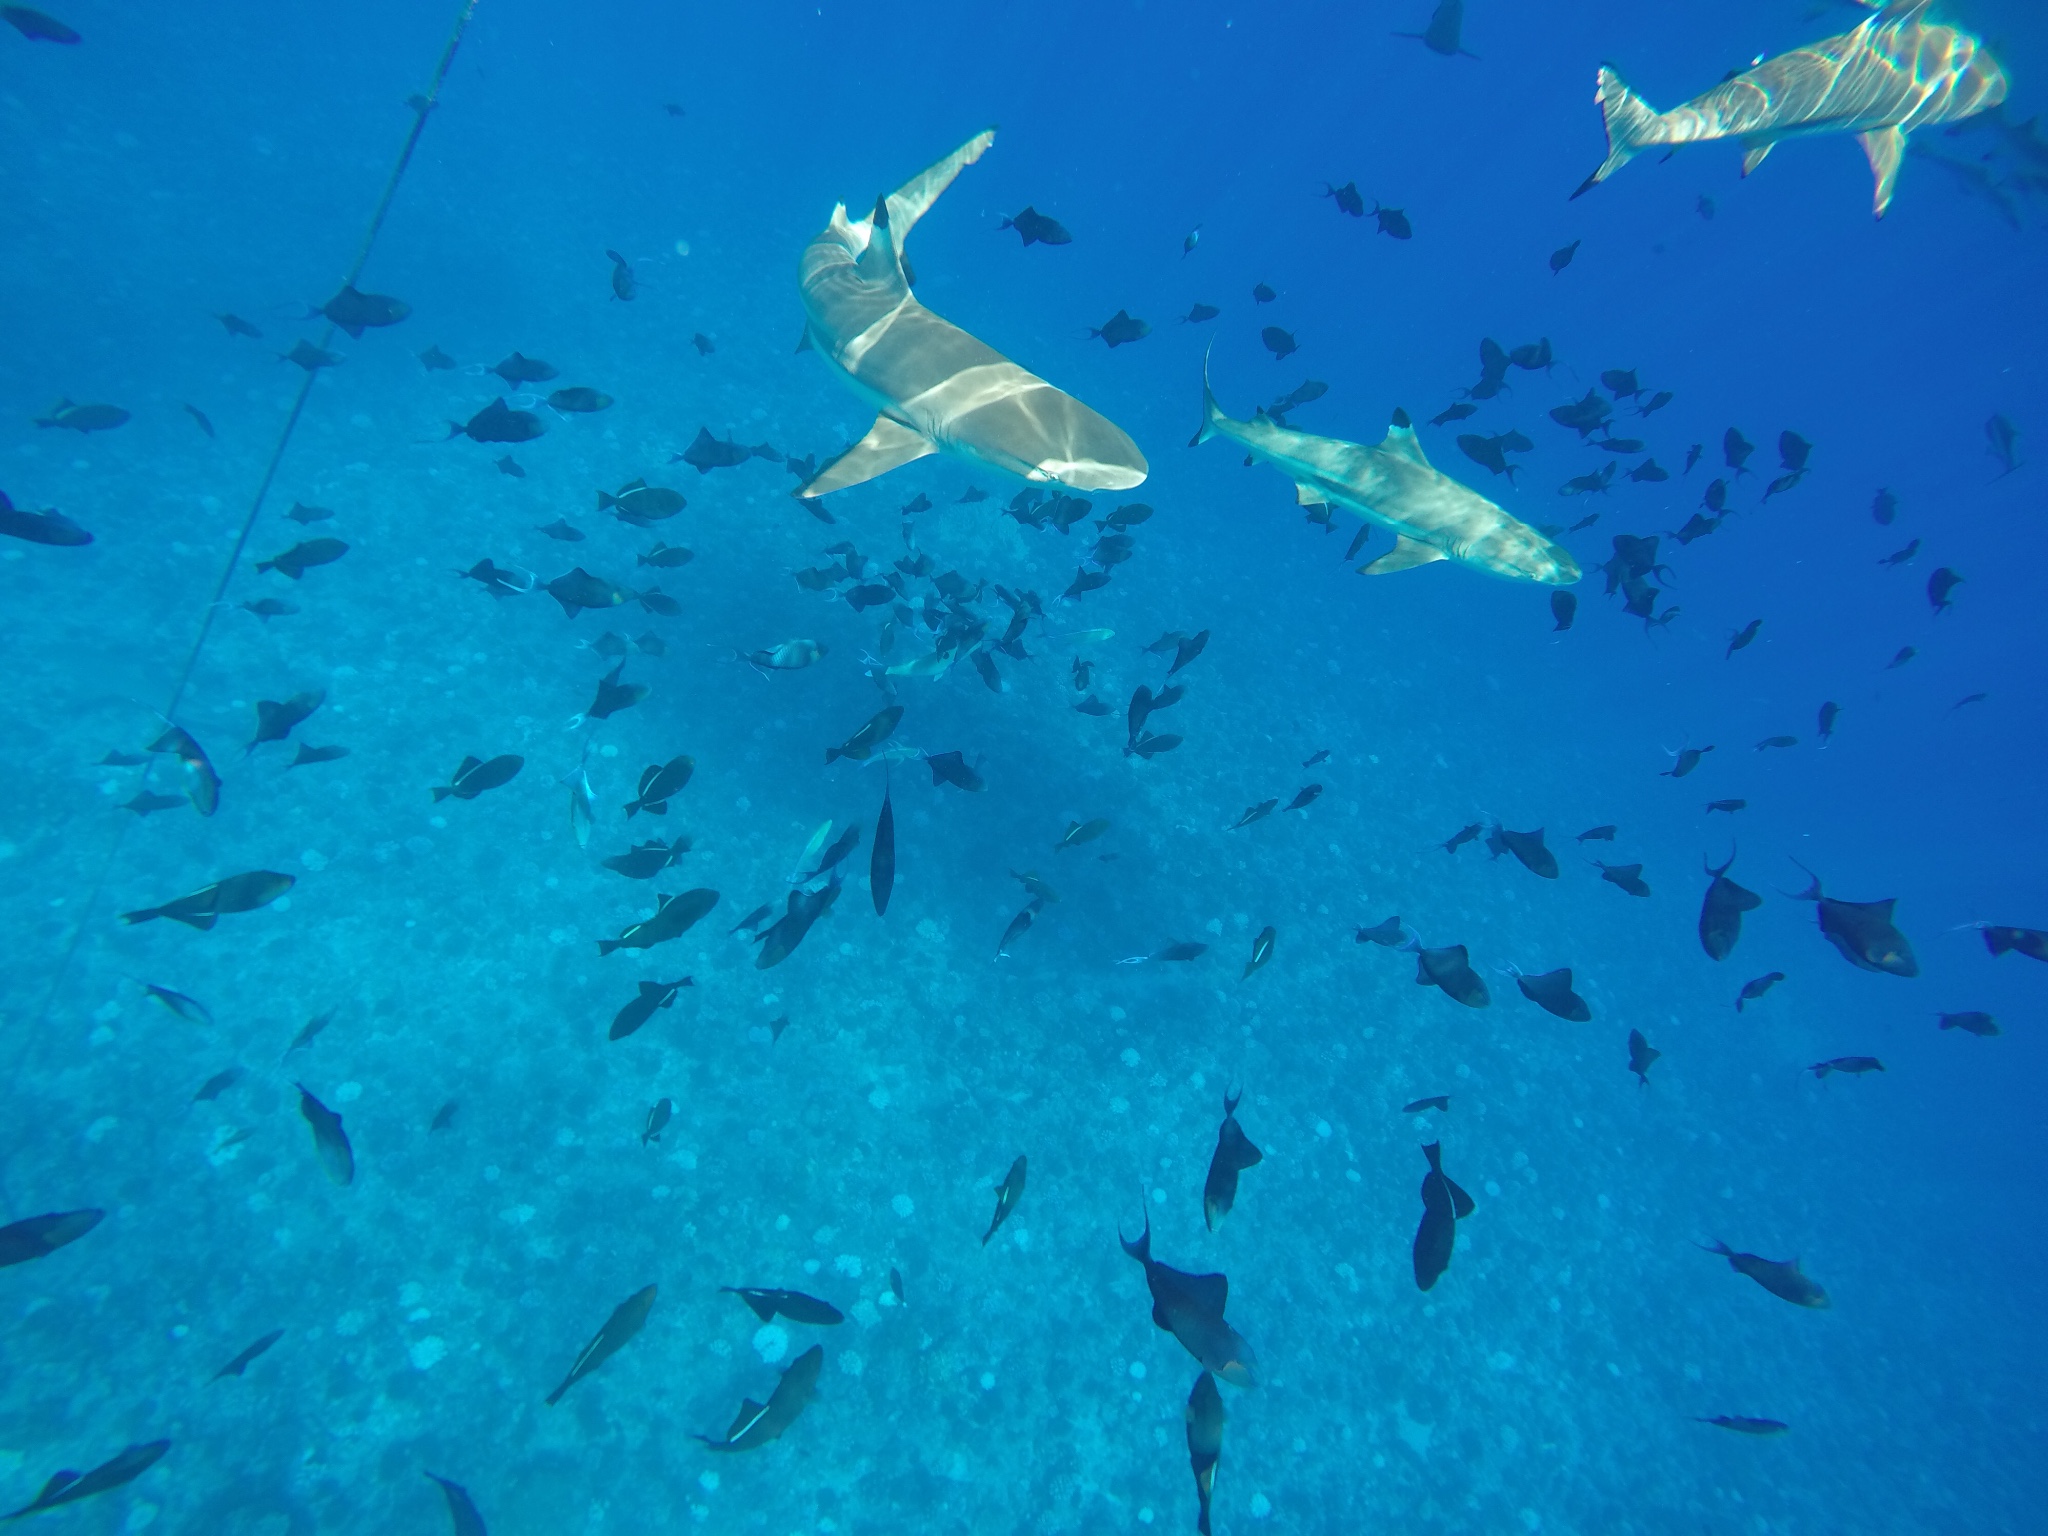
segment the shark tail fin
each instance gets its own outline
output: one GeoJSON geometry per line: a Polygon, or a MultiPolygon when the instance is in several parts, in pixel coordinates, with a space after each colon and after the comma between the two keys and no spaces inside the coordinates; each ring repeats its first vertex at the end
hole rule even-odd
{"type": "Polygon", "coordinates": [[[896,245],[899,251],[915,224],[951,183],[964,167],[977,161],[993,142],[996,130],[991,126],[905,183],[886,198],[888,220],[893,231],[896,245]]]}
{"type": "Polygon", "coordinates": [[[1189,447],[1200,446],[1216,435],[1217,425],[1223,414],[1213,393],[1209,376],[1209,352],[1205,351],[1203,367],[1203,419],[1197,432],[1190,440],[1189,447]]]}
{"type": "Polygon", "coordinates": [[[1654,140],[1659,114],[1625,85],[1613,67],[1602,65],[1597,76],[1596,102],[1601,109],[1608,140],[1608,154],[1602,165],[1572,194],[1575,198],[1602,182],[1654,140]]]}

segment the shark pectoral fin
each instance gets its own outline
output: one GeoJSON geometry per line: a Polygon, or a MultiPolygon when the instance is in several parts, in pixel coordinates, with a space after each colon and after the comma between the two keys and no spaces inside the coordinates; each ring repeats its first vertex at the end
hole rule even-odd
{"type": "Polygon", "coordinates": [[[1908,137],[1906,130],[1895,127],[1872,130],[1858,135],[1858,140],[1866,153],[1875,181],[1873,206],[1875,216],[1882,218],[1891,202],[1908,137]]]}
{"type": "Polygon", "coordinates": [[[1358,569],[1360,574],[1371,575],[1390,574],[1445,559],[1445,554],[1435,546],[1403,536],[1397,536],[1395,548],[1358,569]]]}
{"type": "Polygon", "coordinates": [[[977,161],[993,142],[995,130],[991,128],[975,136],[953,152],[908,181],[887,197],[887,212],[899,249],[911,229],[964,167],[977,161]]]}
{"type": "Polygon", "coordinates": [[[936,452],[934,445],[919,433],[879,414],[869,432],[858,442],[826,465],[796,494],[805,498],[817,497],[866,482],[900,466],[936,452]]]}
{"type": "Polygon", "coordinates": [[[1318,489],[1304,482],[1297,482],[1297,501],[1300,506],[1327,505],[1328,497],[1318,489]]]}
{"type": "Polygon", "coordinates": [[[1742,175],[1746,177],[1761,165],[1774,147],[1775,140],[1747,140],[1741,170],[1742,175]]]}
{"type": "Polygon", "coordinates": [[[1395,455],[1422,467],[1431,467],[1412,425],[1407,420],[1404,413],[1399,413],[1400,417],[1389,429],[1378,447],[1381,451],[1395,455]]]}

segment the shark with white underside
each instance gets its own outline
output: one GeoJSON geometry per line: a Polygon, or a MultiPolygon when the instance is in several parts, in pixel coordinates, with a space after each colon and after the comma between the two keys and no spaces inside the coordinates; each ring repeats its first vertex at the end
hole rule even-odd
{"type": "Polygon", "coordinates": [[[2008,84],[2000,65],[1973,35],[1926,19],[1932,0],[1889,0],[1849,32],[1762,61],[1681,106],[1659,114],[1628,88],[1610,65],[1599,69],[1596,101],[1603,113],[1609,145],[1607,158],[1572,196],[1582,195],[1643,150],[1733,138],[1744,147],[1743,175],[1756,169],[1781,139],[1841,133],[1856,135],[1874,172],[1874,213],[1881,218],[1890,204],[1910,133],[1917,128],[1968,118],[2001,102],[2008,84]]]}
{"type": "Polygon", "coordinates": [[[1301,505],[1332,504],[1395,532],[1396,547],[1360,568],[1360,573],[1379,576],[1446,559],[1503,578],[1565,587],[1578,581],[1582,573],[1571,554],[1472,489],[1432,467],[1405,411],[1397,410],[1383,440],[1372,446],[1286,428],[1259,410],[1250,420],[1236,420],[1222,413],[1204,371],[1204,421],[1191,446],[1222,435],[1293,479],[1301,505]]]}
{"type": "Polygon", "coordinates": [[[1077,490],[1126,490],[1144,482],[1149,466],[1133,441],[1109,420],[926,308],[914,297],[902,252],[911,229],[964,167],[979,159],[995,138],[991,128],[878,201],[871,215],[854,222],[840,203],[825,229],[806,246],[800,262],[800,290],[807,321],[802,347],[816,350],[852,390],[879,409],[865,437],[820,469],[796,494],[808,499],[846,488],[938,451],[1039,482],[1077,490]]]}

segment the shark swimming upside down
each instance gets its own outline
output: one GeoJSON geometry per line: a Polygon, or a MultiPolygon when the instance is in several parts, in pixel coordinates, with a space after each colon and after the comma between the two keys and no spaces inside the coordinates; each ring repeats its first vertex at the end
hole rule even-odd
{"type": "Polygon", "coordinates": [[[818,351],[849,388],[879,409],[868,433],[796,490],[800,498],[814,498],[864,482],[942,449],[972,463],[1075,490],[1126,490],[1144,482],[1149,466],[1131,438],[1104,417],[927,309],[913,296],[902,247],[912,228],[963,168],[979,159],[994,140],[988,129],[878,201],[870,215],[854,222],[838,204],[827,226],[804,249],[798,274],[807,323],[802,347],[818,351]]]}

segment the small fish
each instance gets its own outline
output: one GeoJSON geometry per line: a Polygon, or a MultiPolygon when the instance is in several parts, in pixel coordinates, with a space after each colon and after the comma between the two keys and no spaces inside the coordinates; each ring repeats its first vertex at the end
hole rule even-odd
{"type": "Polygon", "coordinates": [[[193,1102],[212,1102],[245,1075],[240,1067],[230,1067],[208,1078],[193,1096],[193,1102]]]}
{"type": "Polygon", "coordinates": [[[779,1315],[801,1324],[815,1326],[837,1326],[845,1321],[844,1313],[829,1303],[799,1291],[770,1288],[722,1286],[721,1293],[738,1295],[763,1323],[770,1322],[779,1315]]]}
{"type": "Polygon", "coordinates": [[[1025,1190],[1027,1170],[1027,1158],[1020,1154],[995,1190],[997,1202],[990,1224],[981,1241],[984,1248],[1011,1215],[1025,1190]]]}
{"type": "Polygon", "coordinates": [[[1181,318],[1181,323],[1201,324],[1217,318],[1221,312],[1219,307],[1197,302],[1191,306],[1189,313],[1181,318]]]}
{"type": "Polygon", "coordinates": [[[1057,246],[1071,244],[1071,234],[1055,219],[1039,213],[1028,204],[1018,215],[1004,218],[998,225],[998,230],[1014,230],[1020,235],[1023,246],[1027,247],[1035,243],[1057,246]]]}
{"type": "Polygon", "coordinates": [[[1446,852],[1454,855],[1460,847],[1479,838],[1484,828],[1484,823],[1472,823],[1462,828],[1441,845],[1446,852]]]}
{"type": "Polygon", "coordinates": [[[639,778],[636,796],[623,807],[628,820],[642,811],[657,815],[666,814],[669,800],[687,786],[694,772],[694,759],[687,755],[680,755],[663,764],[647,766],[639,778]]]}
{"type": "Polygon", "coordinates": [[[178,759],[187,782],[187,793],[194,806],[202,816],[211,817],[218,810],[221,782],[207,755],[197,741],[183,727],[171,726],[149,745],[148,751],[153,754],[169,753],[178,759]]]}
{"type": "Polygon", "coordinates": [[[532,590],[536,581],[532,575],[515,569],[501,568],[488,559],[483,559],[465,571],[460,571],[455,574],[477,581],[494,597],[521,595],[532,590]]]}
{"type": "Polygon", "coordinates": [[[293,363],[310,373],[315,373],[321,369],[340,365],[345,360],[338,354],[320,347],[300,338],[289,352],[278,355],[280,360],[293,363]]]}
{"type": "Polygon", "coordinates": [[[1247,979],[1270,960],[1276,936],[1276,930],[1268,924],[1255,939],[1250,958],[1247,963],[1241,979],[1247,979]]]}
{"type": "Polygon", "coordinates": [[[1709,1418],[1696,1418],[1695,1421],[1705,1423],[1743,1434],[1761,1437],[1775,1436],[1788,1432],[1789,1426],[1775,1419],[1723,1415],[1709,1418]]]}
{"type": "Polygon", "coordinates": [[[663,1131],[671,1121],[673,1113],[673,1104],[670,1098],[662,1097],[648,1112],[641,1140],[643,1147],[652,1142],[658,1142],[663,1131]]]}
{"type": "Polygon", "coordinates": [[[598,684],[595,697],[584,713],[587,719],[602,720],[633,706],[644,700],[650,691],[649,684],[626,684],[621,681],[624,661],[620,660],[598,684]]]}
{"type": "Polygon", "coordinates": [[[83,547],[94,542],[94,536],[71,519],[54,510],[36,511],[15,508],[4,493],[0,493],[0,534],[49,547],[83,547]]]}
{"type": "Polygon", "coordinates": [[[1469,402],[1459,401],[1448,406],[1430,421],[1432,425],[1441,426],[1463,420],[1475,414],[1478,408],[1469,402]]]}
{"type": "Polygon", "coordinates": [[[183,408],[209,439],[215,439],[217,434],[210,420],[203,411],[188,402],[183,404],[183,408]]]}
{"type": "Polygon", "coordinates": [[[1602,871],[1602,879],[1617,886],[1632,897],[1647,898],[1652,895],[1651,889],[1641,877],[1642,864],[1618,865],[1609,865],[1595,861],[1595,866],[1602,871]]]}
{"type": "Polygon", "coordinates": [[[1016,914],[1006,927],[998,943],[995,958],[1008,958],[1010,945],[1023,936],[1034,924],[1036,915],[1042,908],[1043,902],[1035,899],[1016,914]]]}
{"type": "Polygon", "coordinates": [[[685,547],[668,545],[658,541],[652,549],[637,556],[636,564],[654,566],[658,568],[678,568],[691,562],[694,558],[693,551],[685,547]]]}
{"type": "Polygon", "coordinates": [[[335,514],[331,509],[308,505],[301,502],[295,502],[292,508],[284,514],[287,518],[304,526],[320,521],[331,519],[335,514]]]}
{"type": "Polygon", "coordinates": [[[1516,975],[1517,985],[1524,996],[1552,1015],[1574,1022],[1589,1022],[1592,1016],[1589,1005],[1573,989],[1573,971],[1567,967],[1539,975],[1516,975]]]}
{"type": "Polygon", "coordinates": [[[1224,1114],[1204,1186],[1203,1199],[1205,1222],[1211,1232],[1218,1230],[1234,1207],[1241,1172],[1260,1163],[1264,1155],[1247,1137],[1234,1114],[1242,1096],[1225,1093],[1224,1114]]]}
{"type": "Polygon", "coordinates": [[[457,360],[447,354],[436,345],[431,345],[416,356],[425,369],[432,371],[452,370],[459,366],[457,360]]]}
{"type": "Polygon", "coordinates": [[[1657,483],[1670,479],[1670,473],[1657,464],[1654,458],[1645,460],[1627,472],[1627,478],[1636,483],[1657,483]]]}
{"type": "Polygon", "coordinates": [[[692,337],[692,344],[702,357],[713,354],[717,349],[713,339],[702,333],[694,333],[692,337]]]}
{"type": "Polygon", "coordinates": [[[316,746],[302,742],[288,767],[292,768],[335,761],[350,755],[351,748],[336,745],[316,746]]]}
{"type": "Polygon", "coordinates": [[[145,983],[146,994],[158,1001],[173,1014],[186,1022],[204,1024],[212,1028],[215,1022],[209,1010],[197,1000],[186,995],[158,985],[145,983]]]}
{"type": "Polygon", "coordinates": [[[245,752],[250,753],[259,745],[286,740],[292,730],[321,708],[325,699],[325,690],[314,690],[295,694],[283,701],[257,700],[257,729],[245,752]]]}
{"type": "Polygon", "coordinates": [[[1277,298],[1276,292],[1267,283],[1261,282],[1254,286],[1251,292],[1256,303],[1261,304],[1272,302],[1277,298]]]}
{"type": "Polygon", "coordinates": [[[1576,238],[1567,245],[1552,252],[1548,260],[1549,268],[1555,277],[1571,264],[1582,241],[1576,238]]]}
{"type": "Polygon", "coordinates": [[[1157,1327],[1172,1334],[1205,1369],[1235,1386],[1247,1388],[1257,1385],[1258,1362],[1248,1342],[1227,1322],[1228,1280],[1221,1274],[1192,1274],[1167,1265],[1152,1258],[1148,1212],[1140,1238],[1134,1241],[1118,1236],[1125,1253],[1142,1265],[1153,1304],[1152,1317],[1157,1327]]]}
{"type": "Polygon", "coordinates": [[[1637,1075],[1642,1086],[1647,1087],[1647,1071],[1663,1053],[1650,1045],[1640,1031],[1632,1028],[1628,1037],[1628,1070],[1637,1075]]]}
{"type": "Polygon", "coordinates": [[[871,851],[870,886],[877,917],[885,915],[893,889],[895,874],[895,834],[893,809],[888,788],[885,783],[885,796],[877,820],[871,851]]]}
{"type": "Polygon", "coordinates": [[[1362,198],[1354,180],[1341,187],[1333,187],[1326,181],[1323,196],[1333,199],[1341,212],[1354,218],[1363,217],[1366,212],[1362,198]]]}
{"type": "Polygon", "coordinates": [[[814,1345],[798,1356],[784,1372],[765,1405],[746,1398],[723,1440],[701,1435],[693,1436],[714,1451],[735,1452],[754,1449],[780,1438],[810,1402],[823,1364],[823,1348],[814,1345]]]}
{"type": "Polygon", "coordinates": [[[502,395],[475,413],[466,423],[450,422],[449,440],[461,435],[481,444],[532,442],[546,432],[546,425],[539,416],[529,411],[513,409],[502,395]]]}
{"type": "Polygon", "coordinates": [[[216,1381],[231,1376],[239,1378],[243,1376],[248,1366],[272,1348],[283,1338],[285,1330],[279,1329],[260,1337],[241,1351],[215,1373],[211,1380],[216,1381]]]}
{"type": "Polygon", "coordinates": [[[520,772],[524,765],[524,757],[507,753],[484,762],[472,756],[466,756],[455,772],[449,785],[434,787],[432,794],[436,803],[450,797],[472,800],[487,791],[504,785],[520,772]]]}
{"type": "Polygon", "coordinates": [[[1490,836],[1489,847],[1496,859],[1502,851],[1513,853],[1518,861],[1540,878],[1558,879],[1559,869],[1555,856],[1544,843],[1544,828],[1539,828],[1529,832],[1514,832],[1496,823],[1490,836]]]}
{"type": "Polygon", "coordinates": [[[260,573],[273,570],[295,581],[300,580],[307,569],[327,565],[339,560],[349,552],[350,546],[336,538],[321,538],[299,543],[267,560],[256,562],[255,570],[260,573]]]}
{"type": "Polygon", "coordinates": [[[1490,996],[1484,982],[1470,965],[1466,945],[1426,948],[1416,940],[1410,940],[1404,947],[1416,955],[1417,965],[1416,985],[1437,987],[1453,1000],[1473,1009],[1488,1007],[1490,996]]]}
{"type": "Polygon", "coordinates": [[[1615,825],[1609,824],[1592,828],[1575,836],[1575,842],[1582,844],[1587,841],[1605,841],[1612,842],[1618,829],[1615,825]]]}
{"type": "Polygon", "coordinates": [[[1757,751],[1797,747],[1798,738],[1791,736],[1775,736],[1760,740],[1753,749],[1757,751]]]}
{"type": "Polygon", "coordinates": [[[1402,1112],[1411,1114],[1423,1112],[1432,1109],[1447,1113],[1450,1105],[1449,1095],[1439,1095],[1416,1100],[1404,1105],[1402,1112]]]}
{"type": "Polygon", "coordinates": [[[651,879],[678,862],[691,849],[692,841],[688,836],[680,836],[667,845],[657,840],[637,845],[626,853],[602,860],[604,867],[630,879],[651,879]]]}
{"type": "Polygon", "coordinates": [[[1984,701],[1989,698],[1989,694],[1985,692],[1978,692],[1964,696],[1955,702],[1946,713],[1952,714],[1957,710],[1968,705],[1984,701]]]}
{"type": "Polygon", "coordinates": [[[969,792],[980,792],[986,789],[986,782],[974,768],[967,764],[962,753],[958,750],[939,754],[926,753],[924,759],[931,771],[933,787],[948,783],[969,792]]]}
{"type": "Polygon", "coordinates": [[[131,413],[119,407],[101,403],[75,404],[67,398],[59,400],[45,417],[33,419],[38,428],[56,428],[75,431],[82,435],[116,429],[131,420],[131,413]]]}
{"type": "Polygon", "coordinates": [[[1818,1079],[1823,1079],[1832,1073],[1840,1073],[1848,1075],[1860,1075],[1875,1071],[1883,1073],[1886,1069],[1880,1059],[1868,1056],[1847,1056],[1816,1063],[1807,1068],[1818,1079]]]}
{"type": "MultiPolygon", "coordinates": [[[[768,649],[738,653],[742,659],[764,673],[773,670],[797,670],[809,667],[827,654],[827,647],[814,640],[798,638],[786,641],[768,649]]],[[[899,675],[896,668],[890,668],[891,675],[899,675]]]]}
{"type": "Polygon", "coordinates": [[[222,312],[214,315],[231,337],[241,337],[253,339],[261,339],[263,332],[252,323],[230,312],[222,312]]]}
{"type": "Polygon", "coordinates": [[[552,365],[542,360],[527,358],[516,350],[487,371],[501,378],[507,386],[517,389],[523,385],[548,381],[558,377],[558,370],[552,365]]]}
{"type": "Polygon", "coordinates": [[[1797,1259],[1789,1261],[1769,1261],[1753,1254],[1736,1252],[1717,1239],[1712,1245],[1699,1245],[1703,1250],[1728,1258],[1732,1269],[1749,1277],[1772,1294],[1796,1305],[1812,1309],[1826,1309],[1832,1305],[1826,1292],[1802,1273],[1797,1259]]]}
{"type": "Polygon", "coordinates": [[[1676,779],[1688,776],[1698,766],[1704,755],[1716,749],[1712,744],[1701,748],[1684,748],[1675,754],[1674,767],[1670,770],[1660,772],[1659,776],[1667,776],[1676,779]]]}
{"type": "Polygon", "coordinates": [[[1199,1374],[1184,1411],[1186,1441],[1198,1499],[1198,1536],[1211,1536],[1211,1506],[1215,1473],[1219,1462],[1223,1430],[1226,1418],[1214,1376],[1206,1368],[1199,1374]]]}
{"type": "Polygon", "coordinates": [[[649,1285],[618,1305],[601,1329],[580,1352],[563,1381],[545,1400],[550,1407],[556,1404],[573,1385],[596,1370],[628,1343],[642,1330],[657,1296],[657,1286],[649,1285]]]}
{"type": "Polygon", "coordinates": [[[617,1011],[608,1030],[608,1040],[615,1041],[628,1037],[644,1026],[658,1009],[670,1007],[681,988],[693,985],[693,979],[687,976],[676,982],[639,982],[637,995],[617,1011]]]}
{"type": "Polygon", "coordinates": [[[643,527],[675,515],[688,505],[684,495],[670,487],[649,485],[644,479],[636,479],[625,484],[615,493],[597,492],[597,507],[599,511],[611,510],[620,521],[643,527]]]}
{"type": "Polygon", "coordinates": [[[1917,555],[1922,541],[1916,537],[1905,546],[1889,555],[1880,559],[1877,563],[1883,566],[1899,566],[1909,562],[1917,555]]]}
{"type": "Polygon", "coordinates": [[[1355,930],[1355,943],[1373,943],[1384,947],[1401,948],[1408,940],[1408,934],[1401,918],[1397,914],[1372,927],[1360,927],[1355,930]]]}
{"type": "Polygon", "coordinates": [[[1412,1245],[1412,1267],[1418,1289],[1426,1292],[1432,1289],[1447,1269],[1454,1252],[1456,1221],[1469,1217],[1476,1207],[1471,1197],[1442,1171],[1440,1142],[1431,1142],[1422,1147],[1429,1166],[1420,1190],[1424,1208],[1412,1245]]]}
{"type": "Polygon", "coordinates": [[[522,479],[526,477],[526,470],[509,454],[500,457],[495,463],[495,467],[503,474],[509,477],[522,479]]]}
{"type": "Polygon", "coordinates": [[[1741,988],[1736,1003],[1737,1012],[1743,1012],[1747,1003],[1759,999],[1785,978],[1785,973],[1775,971],[1746,982],[1741,988]]]}
{"type": "Polygon", "coordinates": [[[1068,848],[1080,846],[1100,838],[1111,826],[1110,820],[1097,818],[1086,822],[1070,822],[1065,832],[1054,846],[1054,851],[1062,851],[1068,848]]]}
{"type": "Polygon", "coordinates": [[[569,524],[564,517],[549,525],[541,526],[535,529],[548,538],[564,542],[583,542],[587,536],[580,530],[569,524]]]}
{"type": "Polygon", "coordinates": [[[1089,329],[1088,334],[1091,339],[1103,339],[1109,348],[1141,340],[1150,334],[1150,327],[1146,322],[1131,316],[1121,309],[1100,327],[1089,329]]]}
{"type": "Polygon", "coordinates": [[[681,937],[715,906],[720,898],[718,891],[705,888],[696,888],[674,896],[657,893],[657,911],[649,917],[625,928],[618,939],[596,941],[600,956],[606,956],[620,949],[650,949],[657,944],[681,937]]]}
{"type": "Polygon", "coordinates": [[[1305,809],[1323,793],[1323,787],[1320,783],[1304,786],[1282,810],[1288,812],[1296,811],[1305,809]]]}
{"type": "Polygon", "coordinates": [[[1747,440],[1738,428],[1730,427],[1725,431],[1723,440],[1724,462],[1727,468],[1737,476],[1751,473],[1746,467],[1747,461],[1754,451],[1755,445],[1747,440]]]}
{"type": "Polygon", "coordinates": [[[1724,659],[1730,658],[1737,651],[1745,648],[1754,642],[1761,628],[1762,618],[1752,620],[1740,630],[1732,634],[1724,654],[1724,659]]]}
{"type": "Polygon", "coordinates": [[[1694,444],[1689,447],[1683,473],[1689,475],[1692,468],[1696,466],[1703,454],[1704,450],[1704,444],[1694,444]]]}
{"type": "Polygon", "coordinates": [[[350,285],[345,285],[325,304],[310,311],[309,315],[323,316],[355,340],[360,340],[365,330],[386,327],[403,322],[412,312],[410,304],[387,295],[364,293],[350,285]]]}
{"type": "Polygon", "coordinates": [[[554,390],[547,398],[547,404],[557,412],[569,414],[593,414],[607,409],[615,402],[612,396],[593,388],[578,386],[554,390]]]}
{"type": "Polygon", "coordinates": [[[426,1471],[424,1475],[441,1489],[451,1518],[453,1536],[487,1536],[486,1528],[481,1514],[467,1490],[461,1485],[426,1471]]]}
{"type": "Polygon", "coordinates": [[[1937,1013],[1938,1028],[1942,1030],[1954,1029],[1985,1038],[1998,1036],[2001,1032],[1993,1016],[1988,1013],[1980,1011],[1937,1013]]]}
{"type": "Polygon", "coordinates": [[[1743,799],[1722,799],[1706,802],[1705,813],[1721,812],[1733,815],[1747,808],[1747,801],[1743,799]]]}
{"type": "Polygon", "coordinates": [[[258,870],[231,876],[164,905],[122,913],[122,921],[132,925],[164,918],[204,931],[213,929],[220,915],[252,911],[275,902],[292,888],[296,878],[285,873],[258,870]]]}
{"type": "MultiPolygon", "coordinates": [[[[9,1521],[67,1504],[122,1486],[135,1480],[166,1455],[173,1442],[163,1439],[129,1446],[107,1462],[84,1473],[62,1470],[52,1476],[31,1503],[0,1518],[9,1521]]],[[[77,34],[22,6],[0,7],[0,19],[6,19],[32,37],[45,35],[28,29],[19,18],[19,12],[35,19],[31,25],[47,24],[71,35],[67,37],[51,37],[52,42],[77,41],[77,34]]]]}
{"type": "Polygon", "coordinates": [[[341,1116],[329,1108],[301,1084],[295,1084],[300,1094],[300,1112],[310,1128],[317,1157],[332,1183],[342,1186],[351,1185],[355,1173],[355,1162],[352,1147],[344,1129],[341,1116]]]}
{"type": "Polygon", "coordinates": [[[105,1211],[89,1208],[25,1218],[0,1227],[0,1268],[13,1266],[46,1256],[88,1234],[104,1219],[105,1211]]]}
{"type": "Polygon", "coordinates": [[[1302,762],[1302,768],[1311,768],[1328,760],[1331,754],[1330,749],[1325,748],[1318,750],[1302,762]]]}
{"type": "Polygon", "coordinates": [[[2034,959],[2048,962],[2048,930],[1985,924],[1981,928],[1987,950],[1995,958],[2009,952],[2017,952],[2034,959]]]}
{"type": "Polygon", "coordinates": [[[1247,808],[1232,825],[1230,830],[1235,830],[1264,819],[1276,809],[1279,803],[1277,798],[1272,798],[1247,808]]]}
{"type": "Polygon", "coordinates": [[[1710,958],[1718,961],[1726,958],[1739,939],[1743,914],[1762,905],[1759,896],[1726,877],[1736,855],[1731,852],[1730,860],[1718,869],[1709,867],[1710,884],[1704,898],[1698,924],[1698,931],[1703,950],[1710,958]]]}
{"type": "MultiPolygon", "coordinates": [[[[618,251],[607,249],[604,254],[614,265],[609,281],[615,300],[627,302],[633,301],[637,294],[637,282],[629,262],[618,251]]],[[[672,109],[674,115],[680,115],[680,109],[672,109]]]]}
{"type": "Polygon", "coordinates": [[[1646,417],[1662,409],[1671,403],[1675,397],[1674,392],[1667,390],[1660,390],[1638,405],[1638,416],[1646,417]]]}
{"type": "Polygon", "coordinates": [[[1928,599],[1934,612],[1938,615],[1952,606],[1949,595],[1965,579],[1949,567],[1940,567],[1929,577],[1926,589],[1928,599]]]}

